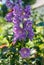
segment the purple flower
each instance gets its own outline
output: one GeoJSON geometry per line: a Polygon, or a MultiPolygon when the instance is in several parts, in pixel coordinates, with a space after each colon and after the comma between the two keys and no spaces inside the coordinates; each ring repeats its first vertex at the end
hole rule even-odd
{"type": "Polygon", "coordinates": [[[12,8],[13,7],[13,3],[9,0],[6,0],[6,5],[8,8],[12,8]]]}
{"type": "Polygon", "coordinates": [[[27,5],[24,10],[25,14],[25,18],[29,18],[31,14],[31,9],[30,5],[27,5]]]}
{"type": "Polygon", "coordinates": [[[24,22],[24,26],[25,30],[29,31],[30,30],[32,29],[32,21],[28,20],[24,22]]]}
{"type": "Polygon", "coordinates": [[[28,48],[21,48],[21,50],[19,52],[22,58],[26,58],[30,56],[30,49],[28,48]]]}
{"type": "Polygon", "coordinates": [[[16,24],[19,25],[19,19],[17,17],[13,17],[13,21],[12,21],[16,26],[16,24]]]}
{"type": "Polygon", "coordinates": [[[30,40],[32,41],[32,40],[34,36],[34,33],[32,28],[28,33],[28,35],[27,35],[30,40]]]}
{"type": "Polygon", "coordinates": [[[32,40],[34,35],[34,33],[32,27],[32,21],[28,20],[24,22],[24,29],[26,30],[27,36],[30,40],[32,40]]]}
{"type": "Polygon", "coordinates": [[[11,12],[7,14],[5,18],[7,20],[5,21],[12,22],[13,14],[12,12],[11,12]]]}
{"type": "Polygon", "coordinates": [[[26,34],[25,30],[17,26],[15,26],[13,31],[15,36],[15,38],[16,36],[18,40],[25,40],[26,38],[26,34]]]}
{"type": "Polygon", "coordinates": [[[13,8],[13,13],[14,17],[18,17],[20,20],[24,20],[24,18],[28,19],[31,14],[30,12],[31,8],[30,10],[30,5],[29,5],[24,8],[20,6],[18,5],[20,4],[16,4],[13,8]]]}
{"type": "Polygon", "coordinates": [[[22,6],[23,2],[22,0],[15,0],[15,4],[20,4],[18,5],[22,6]]]}
{"type": "Polygon", "coordinates": [[[30,5],[26,5],[25,9],[24,9],[27,14],[28,12],[29,16],[31,12],[30,13],[31,9],[30,5]]]}
{"type": "Polygon", "coordinates": [[[14,35],[14,40],[13,38],[14,45],[18,39],[18,37],[14,35]]]}
{"type": "Polygon", "coordinates": [[[13,8],[13,13],[14,17],[18,18],[22,16],[21,15],[23,10],[21,7],[21,5],[20,7],[17,3],[13,8]]]}

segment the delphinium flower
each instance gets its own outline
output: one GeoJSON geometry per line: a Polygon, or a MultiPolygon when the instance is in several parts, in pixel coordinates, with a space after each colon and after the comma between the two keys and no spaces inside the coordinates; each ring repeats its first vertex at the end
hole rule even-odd
{"type": "Polygon", "coordinates": [[[6,21],[11,22],[12,22],[13,14],[14,13],[10,12],[5,16],[6,21]]]}
{"type": "Polygon", "coordinates": [[[21,48],[21,50],[19,52],[22,58],[27,58],[28,57],[29,59],[30,53],[30,49],[28,48],[21,48]]]}
{"type": "Polygon", "coordinates": [[[21,7],[23,3],[23,1],[21,0],[15,0],[15,4],[17,4],[18,3],[21,7]]]}
{"type": "Polygon", "coordinates": [[[27,32],[27,34],[28,32],[27,37],[31,39],[29,40],[32,40],[34,35],[34,33],[32,27],[32,21],[28,20],[24,23],[24,28],[27,32]]]}
{"type": "Polygon", "coordinates": [[[12,8],[14,8],[12,7],[18,3],[20,6],[21,4],[22,6],[23,2],[22,0],[6,0],[6,6],[11,9],[12,8]]]}
{"type": "Polygon", "coordinates": [[[6,5],[8,8],[12,8],[13,7],[13,3],[9,0],[6,0],[6,5]]]}

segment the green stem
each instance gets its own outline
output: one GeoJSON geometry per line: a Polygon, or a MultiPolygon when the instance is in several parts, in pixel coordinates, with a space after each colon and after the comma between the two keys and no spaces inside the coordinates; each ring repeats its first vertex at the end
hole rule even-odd
{"type": "Polygon", "coordinates": [[[13,53],[12,58],[10,55],[10,65],[15,65],[15,58],[13,53]]]}

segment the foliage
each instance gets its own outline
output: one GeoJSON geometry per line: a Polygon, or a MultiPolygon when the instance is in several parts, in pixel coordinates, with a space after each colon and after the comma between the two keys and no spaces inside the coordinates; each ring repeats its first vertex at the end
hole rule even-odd
{"type": "Polygon", "coordinates": [[[24,0],[22,1],[26,4],[23,5],[30,4],[31,5],[35,3],[37,1],[35,0],[30,0],[26,1],[28,0],[24,0]]]}

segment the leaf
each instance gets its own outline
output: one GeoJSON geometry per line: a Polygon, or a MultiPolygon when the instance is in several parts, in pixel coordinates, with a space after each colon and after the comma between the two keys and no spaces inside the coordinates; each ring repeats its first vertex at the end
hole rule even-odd
{"type": "Polygon", "coordinates": [[[2,17],[0,17],[0,24],[5,24],[6,22],[4,18],[2,17]]]}
{"type": "Polygon", "coordinates": [[[33,41],[28,40],[30,41],[27,43],[26,44],[27,47],[33,47],[34,45],[33,41]]]}

